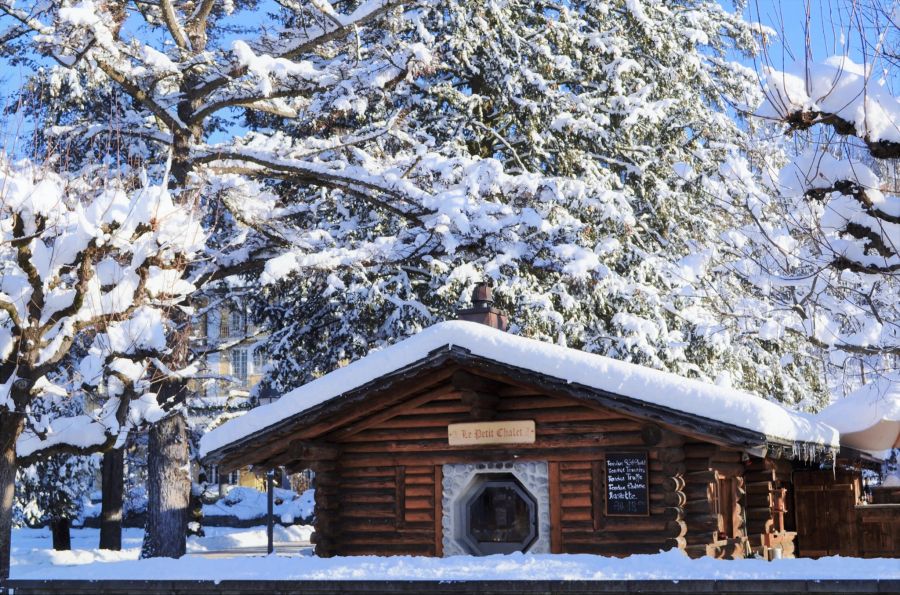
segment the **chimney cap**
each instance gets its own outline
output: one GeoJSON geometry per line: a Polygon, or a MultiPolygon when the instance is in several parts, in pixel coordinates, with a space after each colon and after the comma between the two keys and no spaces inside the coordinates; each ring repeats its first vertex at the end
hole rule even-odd
{"type": "Polygon", "coordinates": [[[472,302],[474,307],[491,307],[494,303],[492,295],[492,286],[487,282],[482,281],[475,285],[472,294],[472,302]]]}
{"type": "Polygon", "coordinates": [[[505,331],[509,322],[505,313],[493,307],[493,302],[492,289],[489,282],[483,281],[477,284],[473,290],[472,295],[472,307],[467,309],[462,309],[458,310],[457,315],[458,319],[481,323],[505,331]]]}

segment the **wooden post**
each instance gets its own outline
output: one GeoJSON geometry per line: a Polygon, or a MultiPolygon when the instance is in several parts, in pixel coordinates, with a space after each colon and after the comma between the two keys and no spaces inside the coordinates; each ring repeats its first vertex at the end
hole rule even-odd
{"type": "Polygon", "coordinates": [[[550,545],[551,553],[562,553],[561,501],[559,463],[555,461],[548,462],[549,488],[550,519],[551,529],[551,543],[550,545]]]}
{"type": "Polygon", "coordinates": [[[443,496],[443,469],[442,465],[434,465],[434,479],[435,523],[435,557],[443,557],[443,504],[442,500],[443,496]]]}
{"type": "Polygon", "coordinates": [[[266,474],[267,492],[267,554],[274,554],[274,469],[269,469],[266,474]]]}

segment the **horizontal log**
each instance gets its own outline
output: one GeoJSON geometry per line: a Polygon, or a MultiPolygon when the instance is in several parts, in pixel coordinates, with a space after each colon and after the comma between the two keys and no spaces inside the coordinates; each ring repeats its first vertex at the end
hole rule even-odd
{"type": "Polygon", "coordinates": [[[404,513],[404,517],[405,522],[432,522],[434,519],[434,510],[421,510],[419,511],[407,509],[404,513]]]}
{"type": "Polygon", "coordinates": [[[456,450],[417,452],[417,451],[344,454],[341,459],[341,465],[347,467],[368,466],[373,464],[410,465],[437,465],[461,463],[501,461],[516,459],[523,461],[569,462],[582,461],[588,465],[604,452],[603,448],[568,447],[542,448],[538,445],[525,449],[516,447],[522,445],[505,445],[496,447],[462,447],[456,450]]]}
{"type": "Polygon", "coordinates": [[[362,533],[389,533],[399,531],[405,531],[434,532],[434,524],[433,520],[425,521],[411,521],[404,524],[402,528],[397,529],[395,519],[381,518],[373,518],[364,520],[354,519],[344,519],[332,525],[332,531],[334,535],[357,532],[362,533]]]}
{"type": "Polygon", "coordinates": [[[389,494],[372,493],[362,492],[346,492],[342,493],[339,500],[342,505],[369,504],[373,503],[388,504],[393,504],[396,498],[393,492],[389,494]]]}
{"type": "MultiPolygon", "coordinates": [[[[577,471],[581,471],[586,470],[590,473],[591,467],[591,462],[583,461],[561,461],[559,467],[561,472],[577,471]]],[[[597,455],[593,455],[592,460],[595,460],[597,455]]]]}
{"type": "Polygon", "coordinates": [[[365,555],[376,556],[394,555],[417,556],[434,556],[434,546],[433,539],[431,544],[409,545],[401,543],[387,543],[370,545],[353,543],[336,545],[334,547],[335,555],[350,556],[361,556],[365,555]]]}
{"type": "Polygon", "coordinates": [[[758,471],[745,471],[744,476],[745,482],[751,483],[764,482],[770,482],[774,481],[775,477],[774,473],[770,471],[756,472],[758,471]]]}
{"type": "Polygon", "coordinates": [[[668,506],[673,506],[682,507],[688,502],[687,497],[684,492],[680,491],[674,491],[672,492],[668,492],[664,495],[663,502],[668,506]]]}
{"type": "MultiPolygon", "coordinates": [[[[364,489],[368,490],[377,489],[392,489],[395,485],[395,472],[392,468],[392,474],[388,477],[357,477],[347,476],[336,480],[342,489],[364,489]]],[[[316,476],[316,483],[320,484],[319,477],[316,476]]]]}
{"type": "Polygon", "coordinates": [[[708,545],[716,542],[718,538],[717,530],[713,530],[708,532],[694,532],[691,530],[684,538],[687,546],[708,545]]]}
{"type": "Polygon", "coordinates": [[[410,510],[433,510],[435,507],[435,501],[433,497],[412,497],[414,498],[406,497],[405,509],[410,510]]]}
{"type": "Polygon", "coordinates": [[[340,477],[351,477],[355,478],[372,477],[380,478],[393,477],[395,472],[393,466],[369,466],[348,468],[341,466],[339,473],[340,477]]]}
{"type": "Polygon", "coordinates": [[[714,498],[715,492],[713,484],[707,483],[687,483],[683,490],[689,501],[704,499],[710,501],[714,498]]]}
{"type": "Polygon", "coordinates": [[[561,508],[561,517],[564,522],[589,522],[593,521],[593,509],[590,507],[583,507],[577,508],[573,507],[561,508]]]}
{"type": "Polygon", "coordinates": [[[560,482],[560,494],[564,496],[567,495],[577,495],[590,494],[592,490],[590,480],[576,483],[574,482],[560,482]]]}
{"type": "Polygon", "coordinates": [[[707,513],[712,510],[714,510],[714,504],[706,499],[700,499],[696,500],[689,500],[684,506],[685,512],[690,516],[696,514],[702,514],[707,513]]]}
{"type": "Polygon", "coordinates": [[[688,528],[685,522],[680,520],[672,520],[652,516],[648,517],[618,517],[612,516],[605,518],[604,529],[596,534],[602,539],[607,531],[626,531],[660,533],[680,533],[688,528]]]}
{"type": "Polygon", "coordinates": [[[405,493],[407,497],[433,497],[435,492],[433,485],[414,485],[410,486],[406,486],[405,493]]]}
{"type": "MultiPolygon", "coordinates": [[[[478,445],[470,447],[450,447],[446,438],[436,440],[393,440],[358,442],[348,442],[342,445],[345,455],[382,453],[386,454],[405,453],[444,453],[472,451],[485,451],[485,445],[478,445]]],[[[640,447],[640,436],[629,433],[599,433],[574,436],[539,437],[535,444],[517,444],[515,449],[524,451],[559,448],[591,448],[605,446],[640,447]]]]}
{"type": "Polygon", "coordinates": [[[428,475],[411,474],[407,472],[405,483],[408,485],[425,486],[434,487],[434,473],[433,467],[428,475]]]}
{"type": "Polygon", "coordinates": [[[650,505],[650,512],[651,516],[656,516],[662,519],[671,520],[683,520],[685,517],[685,511],[683,507],[677,506],[664,506],[650,505]]]}
{"type": "Polygon", "coordinates": [[[708,458],[715,455],[718,451],[719,447],[715,445],[707,443],[686,443],[683,448],[687,456],[691,458],[708,458]]]}
{"type": "Polygon", "coordinates": [[[649,554],[658,553],[661,549],[666,550],[678,547],[678,542],[674,539],[670,544],[667,539],[666,542],[649,544],[640,542],[632,543],[602,544],[585,542],[583,543],[571,543],[565,542],[563,550],[565,553],[578,554],[590,554],[612,556],[625,557],[635,554],[649,554]]]}
{"type": "Polygon", "coordinates": [[[707,471],[711,469],[711,464],[708,458],[688,458],[683,461],[687,472],[707,471]]]}
{"type": "Polygon", "coordinates": [[[548,434],[569,433],[616,432],[641,433],[641,424],[631,420],[625,419],[604,419],[602,420],[566,422],[548,422],[541,425],[540,431],[548,434]]]}
{"type": "Polygon", "coordinates": [[[651,473],[660,473],[665,476],[682,476],[688,471],[684,463],[685,462],[678,462],[658,463],[654,461],[650,463],[649,468],[651,473]]]}
{"type": "Polygon", "coordinates": [[[574,482],[590,482],[592,478],[590,468],[586,468],[584,469],[560,470],[560,479],[561,483],[574,482]]]}
{"type": "Polygon", "coordinates": [[[563,541],[569,544],[583,543],[616,544],[622,543],[663,544],[669,537],[661,532],[649,532],[629,531],[605,531],[597,533],[591,531],[582,533],[577,532],[563,533],[563,541]]]}
{"type": "Polygon", "coordinates": [[[371,428],[374,430],[405,430],[419,428],[442,428],[446,431],[447,426],[452,423],[472,422],[468,410],[461,406],[459,407],[464,410],[459,411],[438,413],[426,412],[418,413],[414,410],[406,414],[397,416],[379,423],[371,428]]]}
{"type": "Polygon", "coordinates": [[[369,505],[359,505],[351,507],[346,507],[340,511],[341,517],[348,518],[360,518],[364,519],[371,518],[396,518],[396,512],[393,506],[389,507],[376,507],[369,505]]]}
{"type": "Polygon", "coordinates": [[[669,492],[680,491],[684,489],[686,484],[685,479],[679,475],[674,477],[665,477],[662,482],[662,486],[664,490],[669,492]]]}
{"type": "Polygon", "coordinates": [[[446,414],[453,415],[462,414],[468,417],[469,408],[457,398],[453,400],[448,400],[436,399],[420,405],[412,409],[407,410],[400,414],[402,416],[436,415],[446,414]]]}
{"type": "Polygon", "coordinates": [[[568,409],[579,411],[596,419],[624,419],[623,415],[608,411],[602,411],[587,407],[576,401],[572,400],[547,397],[548,396],[530,396],[508,397],[501,398],[498,404],[498,411],[509,411],[550,409],[562,411],[568,409]]]}
{"type": "Polygon", "coordinates": [[[684,478],[687,484],[708,483],[716,483],[716,478],[714,471],[702,471],[690,472],[690,471],[684,474],[684,478]]]}
{"type": "Polygon", "coordinates": [[[589,495],[582,496],[574,495],[561,495],[561,504],[562,508],[590,508],[592,505],[592,501],[589,495]]]}
{"type": "Polygon", "coordinates": [[[661,462],[666,463],[683,462],[686,458],[683,448],[679,446],[671,446],[673,447],[659,448],[654,449],[656,454],[656,459],[661,462]]]}

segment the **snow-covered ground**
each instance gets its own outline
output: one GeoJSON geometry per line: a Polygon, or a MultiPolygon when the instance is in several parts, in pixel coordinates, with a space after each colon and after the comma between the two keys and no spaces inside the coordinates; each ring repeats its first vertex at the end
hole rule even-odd
{"type": "MultiPolygon", "coordinates": [[[[501,555],[478,558],[462,556],[440,559],[420,557],[350,557],[322,559],[309,555],[248,556],[224,559],[203,557],[202,552],[239,547],[257,547],[265,544],[265,529],[211,528],[207,537],[191,539],[188,546],[190,554],[178,560],[166,559],[138,560],[142,531],[135,529],[126,530],[123,536],[123,552],[97,551],[98,530],[82,529],[73,531],[73,552],[55,552],[51,549],[49,533],[45,530],[20,529],[13,533],[13,579],[177,579],[385,580],[510,580],[533,579],[589,580],[786,579],[900,579],[900,563],[895,559],[862,559],[833,557],[816,560],[800,559],[767,562],[760,560],[725,561],[709,559],[691,560],[678,551],[620,559],[586,555],[501,555]]],[[[286,528],[276,527],[276,542],[308,540],[311,528],[306,525],[286,528]]]]}
{"type": "MultiPolygon", "coordinates": [[[[131,573],[123,564],[144,564],[138,561],[144,529],[127,528],[122,531],[122,550],[118,552],[97,549],[99,541],[99,529],[81,528],[71,530],[72,551],[53,551],[50,533],[47,528],[38,529],[20,528],[13,531],[11,563],[13,578],[50,578],[53,569],[81,569],[86,578],[91,578],[96,569],[109,563],[118,570],[110,570],[119,578],[131,578],[131,573]]],[[[204,527],[205,537],[190,537],[186,546],[190,556],[184,560],[198,561],[195,556],[213,552],[252,548],[264,548],[266,544],[266,530],[264,526],[251,528],[204,527]]],[[[285,528],[277,524],[274,528],[274,539],[277,545],[308,543],[313,527],[306,525],[296,525],[285,528]]],[[[147,578],[155,578],[152,573],[147,578]]],[[[104,578],[114,578],[110,575],[104,578]]]]}

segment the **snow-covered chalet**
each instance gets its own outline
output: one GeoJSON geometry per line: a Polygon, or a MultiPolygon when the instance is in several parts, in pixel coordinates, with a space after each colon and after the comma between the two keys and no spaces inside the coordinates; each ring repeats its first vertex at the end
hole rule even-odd
{"type": "Polygon", "coordinates": [[[517,552],[625,555],[678,548],[693,556],[735,557],[813,555],[896,555],[900,544],[900,503],[887,503],[888,512],[866,525],[859,468],[875,462],[869,454],[841,444],[835,427],[753,395],[505,332],[506,317],[493,307],[489,288],[481,284],[459,320],[439,324],[322,377],[205,435],[200,447],[205,462],[224,468],[315,470],[315,541],[317,555],[480,555],[517,552]]]}

